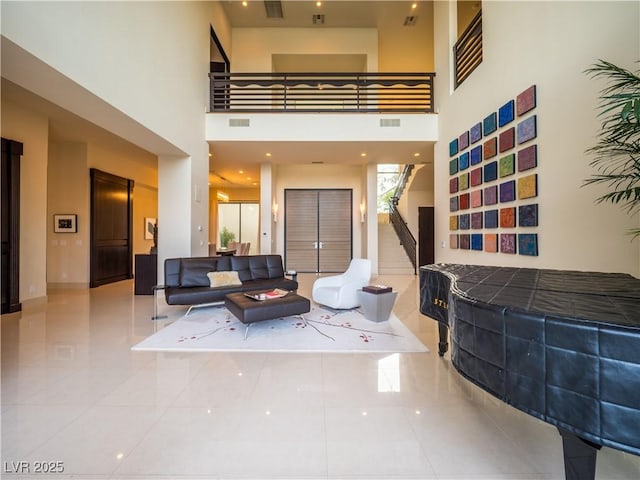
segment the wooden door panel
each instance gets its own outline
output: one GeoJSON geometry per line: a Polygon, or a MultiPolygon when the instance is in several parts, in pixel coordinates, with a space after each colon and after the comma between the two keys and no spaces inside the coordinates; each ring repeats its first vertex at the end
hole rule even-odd
{"type": "Polygon", "coordinates": [[[312,190],[285,190],[285,268],[304,272],[317,272],[318,254],[317,246],[318,238],[318,224],[317,217],[318,203],[317,192],[312,190]]]}
{"type": "Polygon", "coordinates": [[[347,269],[352,257],[352,190],[319,190],[319,207],[318,211],[319,219],[319,240],[321,247],[319,251],[319,272],[342,272],[347,269]]]}

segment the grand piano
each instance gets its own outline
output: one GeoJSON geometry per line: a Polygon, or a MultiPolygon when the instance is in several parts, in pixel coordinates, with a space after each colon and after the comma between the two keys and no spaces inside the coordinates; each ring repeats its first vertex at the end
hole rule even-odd
{"type": "Polygon", "coordinates": [[[640,280],[630,275],[621,274],[450,264],[439,264],[420,267],[420,312],[439,322],[439,355],[443,356],[451,343],[451,363],[464,377],[509,405],[555,426],[562,437],[566,480],[594,480],[597,452],[603,445],[640,456],[640,280]]]}

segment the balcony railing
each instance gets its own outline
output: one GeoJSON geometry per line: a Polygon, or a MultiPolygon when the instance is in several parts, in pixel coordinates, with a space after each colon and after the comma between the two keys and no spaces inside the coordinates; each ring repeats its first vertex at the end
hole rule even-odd
{"type": "Polygon", "coordinates": [[[455,89],[482,63],[483,57],[482,30],[482,11],[480,11],[460,37],[454,46],[455,68],[455,89]]]}
{"type": "Polygon", "coordinates": [[[430,113],[434,112],[433,91],[434,73],[210,73],[210,85],[211,93],[210,112],[334,112],[420,113],[430,113]]]}

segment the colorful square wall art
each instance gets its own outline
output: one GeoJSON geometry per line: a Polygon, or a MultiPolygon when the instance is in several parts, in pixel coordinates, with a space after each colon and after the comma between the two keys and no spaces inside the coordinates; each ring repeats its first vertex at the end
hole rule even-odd
{"type": "Polygon", "coordinates": [[[499,163],[499,173],[500,179],[511,175],[515,173],[515,154],[511,154],[504,157],[500,158],[499,163]]]}
{"type": "Polygon", "coordinates": [[[479,145],[470,150],[470,161],[471,165],[475,165],[481,162],[482,160],[482,147],[483,146],[479,145]]]}
{"type": "Polygon", "coordinates": [[[520,255],[538,256],[538,245],[537,234],[518,234],[518,251],[520,255]]]}
{"type": "Polygon", "coordinates": [[[455,139],[451,141],[449,145],[449,153],[450,157],[456,155],[458,152],[458,139],[455,139]]]}
{"type": "Polygon", "coordinates": [[[514,102],[515,101],[511,100],[499,108],[498,113],[498,127],[501,127],[513,121],[514,117],[514,102]]]}
{"type": "Polygon", "coordinates": [[[450,212],[453,212],[458,211],[459,207],[458,201],[458,197],[456,196],[454,196],[450,198],[450,212]]]}
{"type": "Polygon", "coordinates": [[[468,214],[461,214],[460,216],[459,214],[458,226],[460,230],[466,230],[470,229],[470,215],[468,214]]]}
{"type": "Polygon", "coordinates": [[[538,204],[530,204],[526,205],[522,205],[518,207],[518,223],[520,227],[531,227],[538,226],[538,204]]]}
{"type": "Polygon", "coordinates": [[[537,174],[532,174],[518,179],[518,198],[521,199],[532,198],[537,196],[537,174]]]}
{"type": "Polygon", "coordinates": [[[470,197],[469,193],[464,193],[459,196],[459,209],[461,210],[465,210],[469,209],[470,205],[470,197]]]}
{"type": "Polygon", "coordinates": [[[481,124],[480,122],[471,127],[471,128],[469,132],[469,137],[470,141],[472,144],[478,141],[482,138],[482,122],[481,124]]]}
{"type": "Polygon", "coordinates": [[[505,233],[500,235],[499,239],[500,241],[500,252],[505,253],[512,254],[516,254],[516,234],[505,233]]]}
{"type": "Polygon", "coordinates": [[[531,86],[519,94],[516,98],[516,111],[518,116],[520,116],[536,107],[536,85],[531,86]]]}
{"type": "Polygon", "coordinates": [[[456,234],[450,234],[449,237],[449,244],[451,249],[458,249],[458,235],[456,234]]]}
{"type": "Polygon", "coordinates": [[[468,250],[470,247],[470,235],[468,234],[462,234],[460,235],[459,236],[459,248],[468,250]]]}
{"type": "Polygon", "coordinates": [[[470,185],[473,186],[477,186],[482,184],[482,171],[483,171],[482,167],[480,167],[470,171],[470,185]]]}
{"type": "Polygon", "coordinates": [[[471,234],[471,249],[474,250],[482,251],[483,247],[483,235],[481,234],[471,234]]]}
{"type": "Polygon", "coordinates": [[[486,182],[490,182],[497,179],[498,171],[498,162],[494,161],[484,165],[484,181],[486,182]]]}
{"type": "Polygon", "coordinates": [[[459,158],[459,170],[461,171],[466,169],[469,168],[469,152],[464,152],[459,158]]]}
{"type": "Polygon", "coordinates": [[[510,207],[508,208],[502,208],[499,213],[500,217],[500,228],[514,228],[516,225],[515,211],[515,207],[510,207]]]}
{"type": "Polygon", "coordinates": [[[484,212],[485,219],[484,217],[484,224],[485,228],[498,228],[498,210],[488,210],[484,212]]]}
{"type": "Polygon", "coordinates": [[[470,132],[466,131],[458,137],[458,146],[460,152],[469,146],[469,133],[470,132]]]}
{"type": "Polygon", "coordinates": [[[483,206],[482,205],[482,191],[483,190],[480,189],[470,192],[470,204],[471,208],[475,208],[483,206]]]}
{"type": "Polygon", "coordinates": [[[496,114],[497,113],[493,112],[483,119],[483,131],[485,136],[487,136],[497,130],[497,119],[496,114]]]}
{"type": "Polygon", "coordinates": [[[514,137],[515,133],[515,129],[512,127],[507,130],[499,134],[499,153],[502,153],[513,148],[515,140],[514,137]]]}
{"type": "Polygon", "coordinates": [[[469,188],[469,173],[464,173],[459,176],[459,183],[458,181],[459,189],[460,191],[465,190],[469,188]]]}
{"type": "Polygon", "coordinates": [[[452,175],[458,172],[458,158],[453,158],[455,159],[450,160],[449,165],[449,171],[450,175],[452,175]]]}
{"type": "Polygon", "coordinates": [[[518,165],[518,170],[519,172],[528,170],[537,167],[537,145],[534,144],[523,149],[518,152],[518,157],[517,161],[518,165]]]}
{"type": "Polygon", "coordinates": [[[458,192],[459,188],[459,182],[458,177],[454,177],[450,179],[449,192],[450,193],[454,193],[458,192]]]}
{"type": "Polygon", "coordinates": [[[485,160],[493,157],[497,155],[497,137],[493,137],[483,143],[483,155],[485,160]]]}
{"type": "Polygon", "coordinates": [[[507,182],[500,184],[499,193],[500,202],[503,203],[510,202],[515,200],[515,179],[507,182]]]}
{"type": "Polygon", "coordinates": [[[484,204],[487,205],[493,205],[498,203],[498,187],[499,186],[495,185],[494,186],[486,187],[484,190],[484,204]]]}
{"type": "Polygon", "coordinates": [[[458,217],[457,215],[453,215],[449,217],[449,230],[456,231],[454,230],[458,230],[458,217]]]}
{"type": "Polygon", "coordinates": [[[498,235],[496,234],[484,234],[484,251],[490,253],[496,253],[498,250],[498,235]]]}
{"type": "Polygon", "coordinates": [[[532,139],[536,138],[537,132],[536,121],[537,123],[537,115],[533,115],[518,123],[517,128],[517,140],[518,144],[522,144],[532,139]]]}
{"type": "Polygon", "coordinates": [[[483,227],[483,212],[473,212],[475,213],[471,213],[471,229],[476,229],[474,230],[482,229],[483,227]]]}

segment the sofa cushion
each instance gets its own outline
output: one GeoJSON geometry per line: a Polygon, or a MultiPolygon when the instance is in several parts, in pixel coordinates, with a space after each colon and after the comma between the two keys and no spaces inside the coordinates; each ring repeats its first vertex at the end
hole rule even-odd
{"type": "Polygon", "coordinates": [[[214,288],[215,287],[227,286],[242,285],[237,272],[233,271],[217,271],[213,272],[209,272],[207,275],[209,279],[210,283],[210,287],[214,288]]]}
{"type": "Polygon", "coordinates": [[[230,256],[231,266],[231,270],[237,271],[240,279],[243,282],[253,279],[250,268],[250,256],[230,256]]]}
{"type": "Polygon", "coordinates": [[[181,263],[180,278],[180,287],[210,287],[210,282],[207,276],[209,272],[217,270],[217,263],[218,257],[198,257],[194,258],[183,258],[181,263]]]}

